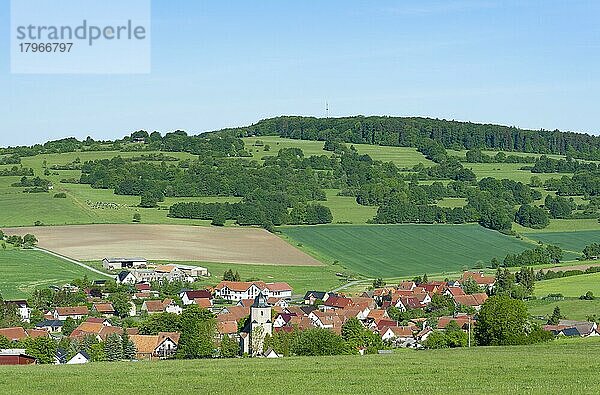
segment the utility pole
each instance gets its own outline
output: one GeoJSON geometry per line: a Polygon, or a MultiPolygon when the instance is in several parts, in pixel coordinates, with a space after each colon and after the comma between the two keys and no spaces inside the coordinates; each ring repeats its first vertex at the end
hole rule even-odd
{"type": "Polygon", "coordinates": [[[468,315],[468,346],[470,349],[471,345],[471,317],[472,316],[468,315]]]}

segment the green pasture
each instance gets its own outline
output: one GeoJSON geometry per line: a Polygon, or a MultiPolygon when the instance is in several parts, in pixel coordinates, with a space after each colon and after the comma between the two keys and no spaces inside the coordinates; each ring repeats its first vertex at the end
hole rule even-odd
{"type": "Polygon", "coordinates": [[[561,294],[566,297],[579,297],[589,291],[593,292],[594,295],[600,296],[600,273],[595,273],[591,274],[586,274],[548,280],[539,281],[535,283],[535,287],[534,294],[539,297],[546,296],[550,294],[561,294]]]}
{"type": "Polygon", "coordinates": [[[28,298],[35,289],[49,286],[50,285],[61,285],[74,279],[87,275],[89,279],[103,278],[102,276],[74,264],[39,251],[32,250],[0,249],[0,293],[5,299],[24,298],[28,298]]]}
{"type": "Polygon", "coordinates": [[[485,264],[494,257],[502,257],[509,253],[519,252],[531,247],[531,244],[475,225],[408,225],[335,225],[288,227],[281,227],[280,231],[285,239],[302,250],[326,262],[337,262],[349,270],[371,277],[392,277],[423,274],[454,272],[485,264]]]}
{"type": "MultiPolygon", "coordinates": [[[[590,300],[581,300],[577,298],[565,298],[567,299],[556,301],[551,301],[538,299],[527,301],[529,312],[533,317],[540,317],[542,322],[550,316],[554,310],[555,307],[559,307],[562,315],[567,319],[574,320],[580,320],[585,321],[587,318],[595,315],[600,317],[600,299],[590,300]]],[[[535,284],[542,284],[540,282],[535,284]]]]}
{"type": "Polygon", "coordinates": [[[388,355],[310,357],[295,357],[279,359],[250,358],[206,360],[179,360],[156,362],[95,363],[83,365],[0,366],[0,387],[7,393],[44,393],[50,388],[60,388],[61,393],[97,394],[109,388],[113,394],[133,394],[151,392],[165,394],[216,393],[233,394],[244,388],[260,394],[375,394],[410,393],[445,394],[451,393],[494,394],[526,393],[531,394],[589,394],[598,392],[597,372],[600,368],[600,361],[592,356],[600,354],[600,340],[596,338],[559,340],[543,345],[503,347],[480,347],[424,351],[400,350],[388,355]]]}

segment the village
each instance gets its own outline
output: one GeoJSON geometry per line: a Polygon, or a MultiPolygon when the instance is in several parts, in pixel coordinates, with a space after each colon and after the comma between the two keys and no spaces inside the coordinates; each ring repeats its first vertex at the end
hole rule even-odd
{"type": "MultiPolygon", "coordinates": [[[[297,296],[290,285],[284,282],[242,281],[230,270],[215,287],[194,287],[197,278],[211,276],[206,268],[180,265],[153,265],[143,258],[104,258],[103,268],[115,272],[114,280],[78,281],[35,293],[30,300],[2,300],[4,317],[15,314],[21,324],[0,329],[0,365],[45,363],[62,364],[77,364],[108,360],[162,360],[176,357],[184,336],[170,323],[189,312],[191,317],[204,317],[214,323],[212,346],[203,357],[255,357],[276,358],[286,356],[272,339],[288,334],[320,329],[347,338],[350,330],[359,331],[372,340],[352,343],[350,352],[361,354],[369,352],[386,353],[396,348],[432,349],[441,342],[447,342],[448,347],[474,345],[473,329],[477,323],[479,312],[496,285],[496,277],[475,271],[465,271],[460,278],[431,281],[425,277],[389,285],[375,282],[369,290],[353,296],[322,290],[312,290],[297,296]]],[[[542,328],[554,336],[577,337],[600,336],[600,330],[596,323],[565,320],[558,317],[557,322],[548,323],[542,328]]]]}

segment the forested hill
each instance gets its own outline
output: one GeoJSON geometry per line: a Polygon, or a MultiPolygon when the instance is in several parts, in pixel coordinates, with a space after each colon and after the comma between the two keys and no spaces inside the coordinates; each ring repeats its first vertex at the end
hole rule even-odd
{"type": "Polygon", "coordinates": [[[274,135],[296,139],[313,140],[337,140],[349,143],[361,143],[377,145],[419,147],[428,139],[436,140],[449,149],[468,149],[477,148],[495,150],[553,154],[569,154],[575,158],[588,159],[600,159],[600,137],[581,133],[539,130],[528,130],[492,124],[482,124],[415,117],[360,116],[337,118],[322,118],[291,116],[284,116],[262,120],[252,126],[226,129],[216,132],[222,134],[232,134],[237,137],[260,135],[274,135]]]}

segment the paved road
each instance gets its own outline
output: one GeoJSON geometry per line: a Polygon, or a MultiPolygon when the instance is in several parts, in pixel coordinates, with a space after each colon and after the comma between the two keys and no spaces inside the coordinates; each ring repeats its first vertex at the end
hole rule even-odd
{"type": "Polygon", "coordinates": [[[106,277],[113,278],[116,276],[108,274],[89,266],[83,263],[65,256],[58,254],[54,252],[37,247],[36,246],[35,250],[40,251],[53,256],[67,261],[87,269],[93,272],[106,277]]]}

